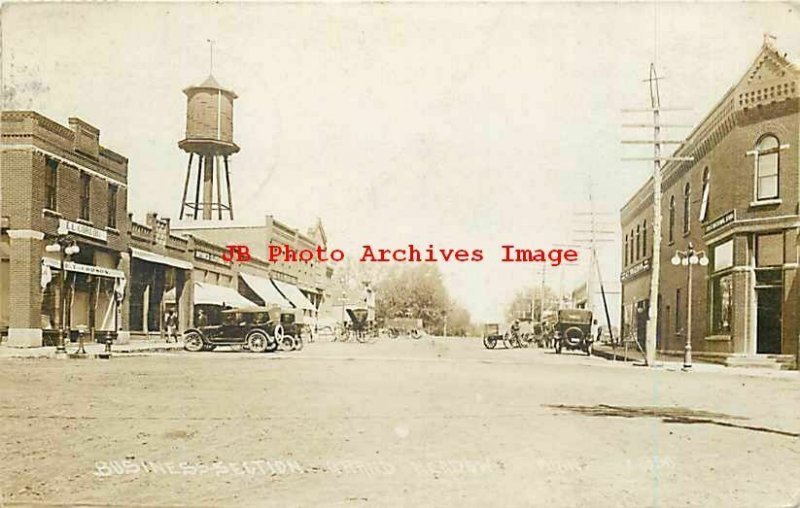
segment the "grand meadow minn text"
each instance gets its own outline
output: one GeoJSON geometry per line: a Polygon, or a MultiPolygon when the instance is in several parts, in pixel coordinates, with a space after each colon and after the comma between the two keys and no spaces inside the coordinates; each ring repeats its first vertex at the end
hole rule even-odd
{"type": "MultiPolygon", "coordinates": [[[[440,248],[430,245],[421,249],[411,243],[405,248],[377,248],[370,245],[363,245],[359,262],[393,262],[410,263],[443,262],[474,263],[485,261],[484,249],[440,248]]],[[[548,262],[553,266],[558,266],[565,262],[574,262],[578,260],[578,252],[573,249],[535,249],[519,248],[512,245],[501,245],[499,251],[500,261],[512,263],[543,263],[548,262]]],[[[321,262],[332,261],[336,262],[344,260],[346,254],[340,249],[327,249],[321,246],[311,249],[295,249],[288,245],[269,245],[267,258],[269,262],[321,262]]],[[[251,259],[248,245],[227,245],[227,251],[222,256],[225,261],[247,261],[251,259]]]]}

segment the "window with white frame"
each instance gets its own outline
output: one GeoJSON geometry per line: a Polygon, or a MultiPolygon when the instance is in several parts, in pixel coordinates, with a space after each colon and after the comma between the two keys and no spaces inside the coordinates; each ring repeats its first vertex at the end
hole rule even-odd
{"type": "Polygon", "coordinates": [[[709,202],[710,184],[710,171],[708,167],[705,167],[703,174],[703,180],[702,197],[700,209],[698,218],[701,223],[707,219],[709,202]]]}
{"type": "Polygon", "coordinates": [[[774,199],[779,197],[779,160],[780,144],[778,138],[773,135],[766,135],[760,139],[755,149],[755,172],[756,200],[761,200],[774,199]]]}

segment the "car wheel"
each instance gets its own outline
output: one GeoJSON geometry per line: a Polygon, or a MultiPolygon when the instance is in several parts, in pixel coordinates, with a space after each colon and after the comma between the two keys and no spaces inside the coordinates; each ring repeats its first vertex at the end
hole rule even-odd
{"type": "Polygon", "coordinates": [[[283,335],[280,340],[280,347],[282,351],[290,351],[294,350],[294,338],[290,335],[283,335]]]}
{"type": "Polygon", "coordinates": [[[483,341],[484,345],[487,349],[494,349],[496,345],[497,341],[494,338],[490,337],[484,337],[483,341]]]}
{"type": "Polygon", "coordinates": [[[304,342],[303,337],[299,336],[295,338],[294,343],[294,349],[295,351],[299,351],[303,349],[304,345],[304,342]]]}
{"type": "Polygon", "coordinates": [[[203,350],[204,346],[202,336],[197,332],[188,332],[184,337],[184,350],[191,352],[198,352],[203,350]]]}
{"type": "Polygon", "coordinates": [[[281,324],[279,324],[275,326],[273,333],[275,340],[279,343],[281,342],[283,337],[284,337],[284,332],[283,328],[281,324]]]}
{"type": "Polygon", "coordinates": [[[260,331],[255,331],[250,334],[247,339],[249,349],[253,352],[260,353],[265,352],[268,348],[269,339],[267,335],[260,331]]]}

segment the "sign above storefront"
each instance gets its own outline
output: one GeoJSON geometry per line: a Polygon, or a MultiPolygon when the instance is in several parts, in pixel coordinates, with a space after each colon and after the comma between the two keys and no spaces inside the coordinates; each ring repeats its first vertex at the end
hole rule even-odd
{"type": "Polygon", "coordinates": [[[704,226],[705,235],[719,229],[735,221],[735,209],[726,213],[710,222],[704,226]]]}
{"type": "Polygon", "coordinates": [[[194,251],[194,258],[214,263],[225,265],[229,265],[229,262],[223,260],[221,255],[198,250],[194,251]]]}
{"type": "MultiPolygon", "coordinates": [[[[121,278],[125,278],[124,272],[116,269],[78,263],[69,261],[65,261],[64,266],[67,271],[82,273],[90,275],[120,279],[121,278]]],[[[60,260],[49,258],[43,258],[43,264],[54,269],[60,269],[61,265],[60,260]]]]}
{"type": "Polygon", "coordinates": [[[98,229],[88,225],[70,221],[60,218],[59,223],[58,233],[63,234],[72,233],[105,242],[107,241],[107,232],[104,230],[98,229]]]}
{"type": "Polygon", "coordinates": [[[623,271],[619,280],[624,281],[631,278],[636,276],[644,272],[649,271],[651,267],[651,263],[650,258],[647,258],[633,266],[623,271]]]}

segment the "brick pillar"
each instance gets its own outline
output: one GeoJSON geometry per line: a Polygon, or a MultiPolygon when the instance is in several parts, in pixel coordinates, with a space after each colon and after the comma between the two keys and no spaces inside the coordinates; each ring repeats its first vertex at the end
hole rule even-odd
{"type": "Polygon", "coordinates": [[[117,343],[126,344],[130,341],[130,297],[132,286],[132,279],[130,254],[127,252],[121,252],[119,258],[117,268],[125,274],[126,282],[124,296],[119,308],[119,320],[120,330],[118,333],[117,343]]]}
{"type": "Polygon", "coordinates": [[[12,347],[39,347],[43,346],[41,323],[42,291],[40,283],[44,234],[38,231],[26,230],[9,230],[7,234],[10,238],[9,297],[9,306],[10,312],[8,345],[12,347]]]}

